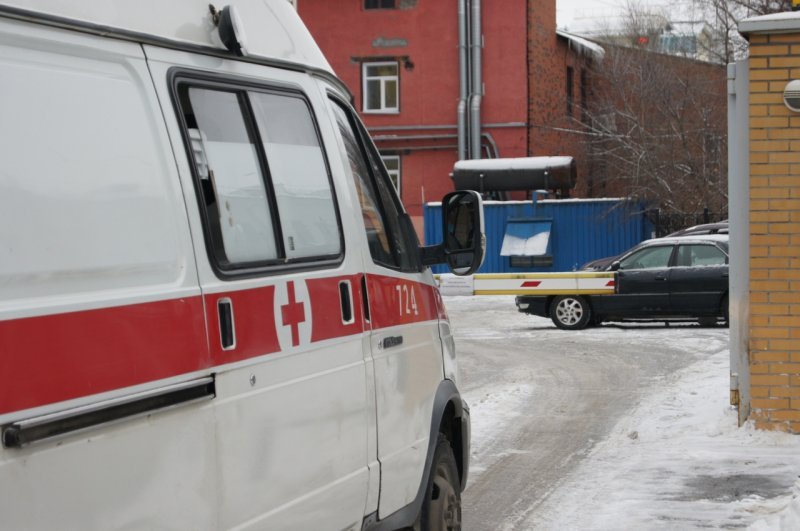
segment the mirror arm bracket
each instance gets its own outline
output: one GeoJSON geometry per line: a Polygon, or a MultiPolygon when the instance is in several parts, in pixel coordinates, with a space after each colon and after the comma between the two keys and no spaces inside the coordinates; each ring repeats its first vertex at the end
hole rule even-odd
{"type": "Polygon", "coordinates": [[[421,259],[423,266],[430,266],[445,263],[446,261],[446,257],[444,244],[437,244],[439,245],[424,246],[420,248],[421,259]]]}

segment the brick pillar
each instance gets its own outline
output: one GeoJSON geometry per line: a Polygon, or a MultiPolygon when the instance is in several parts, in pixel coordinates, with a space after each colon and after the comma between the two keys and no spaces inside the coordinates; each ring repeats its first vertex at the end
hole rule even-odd
{"type": "Polygon", "coordinates": [[[749,85],[750,145],[750,293],[749,352],[751,376],[751,417],[759,428],[800,433],[800,114],[788,110],[783,103],[782,93],[789,79],[800,79],[800,30],[792,33],[767,34],[750,34],[749,85]]]}

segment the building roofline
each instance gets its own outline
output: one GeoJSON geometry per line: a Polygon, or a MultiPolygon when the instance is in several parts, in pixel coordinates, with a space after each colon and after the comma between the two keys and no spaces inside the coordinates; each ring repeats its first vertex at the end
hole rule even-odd
{"type": "Polygon", "coordinates": [[[625,50],[633,53],[648,54],[674,60],[687,62],[703,66],[715,68],[726,68],[726,65],[714,62],[681,55],[666,53],[666,52],[622,44],[610,42],[603,42],[603,46],[607,49],[614,48],[620,50],[625,50]]]}
{"type": "Polygon", "coordinates": [[[573,34],[563,30],[557,29],[556,31],[556,35],[567,40],[571,46],[575,47],[579,53],[586,55],[599,62],[602,61],[605,55],[605,51],[603,45],[585,37],[573,34]]]}

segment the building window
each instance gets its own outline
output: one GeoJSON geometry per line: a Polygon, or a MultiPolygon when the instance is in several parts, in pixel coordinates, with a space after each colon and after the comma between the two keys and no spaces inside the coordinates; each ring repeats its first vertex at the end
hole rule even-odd
{"type": "Polygon", "coordinates": [[[379,9],[392,9],[396,8],[396,0],[364,0],[364,10],[379,9]]]}
{"type": "Polygon", "coordinates": [[[588,103],[587,99],[588,85],[588,81],[587,70],[583,67],[580,72],[580,95],[581,117],[582,124],[586,125],[588,123],[587,108],[588,103]]]}
{"type": "Polygon", "coordinates": [[[363,86],[363,113],[399,113],[399,68],[397,62],[372,62],[362,64],[363,86]]]}
{"type": "Polygon", "coordinates": [[[396,191],[400,194],[401,188],[401,175],[400,156],[396,155],[382,155],[381,158],[383,161],[390,179],[396,191]]]}
{"type": "Polygon", "coordinates": [[[573,89],[573,67],[567,67],[566,74],[566,111],[568,116],[572,116],[573,112],[573,102],[574,98],[573,89]]]}

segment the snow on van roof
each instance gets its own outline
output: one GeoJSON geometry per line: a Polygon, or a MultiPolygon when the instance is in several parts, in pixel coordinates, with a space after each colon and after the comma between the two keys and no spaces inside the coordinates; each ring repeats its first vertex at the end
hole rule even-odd
{"type": "MultiPolygon", "coordinates": [[[[43,17],[60,26],[63,19],[83,25],[99,26],[112,35],[118,30],[128,34],[133,33],[183,44],[215,48],[221,51],[226,50],[219,38],[209,11],[209,0],[141,0],[134,2],[127,0],[86,0],[67,2],[60,0],[0,0],[0,16],[37,19],[43,17]]],[[[243,25],[248,56],[304,65],[333,74],[333,70],[295,10],[287,0],[236,0],[235,5],[243,25]]],[[[215,6],[220,10],[227,4],[220,3],[215,6]]]]}
{"type": "Polygon", "coordinates": [[[456,170],[545,170],[555,168],[569,167],[574,159],[568,156],[552,156],[550,157],[531,157],[509,158],[485,159],[462,160],[455,163],[454,168],[456,170]]]}

